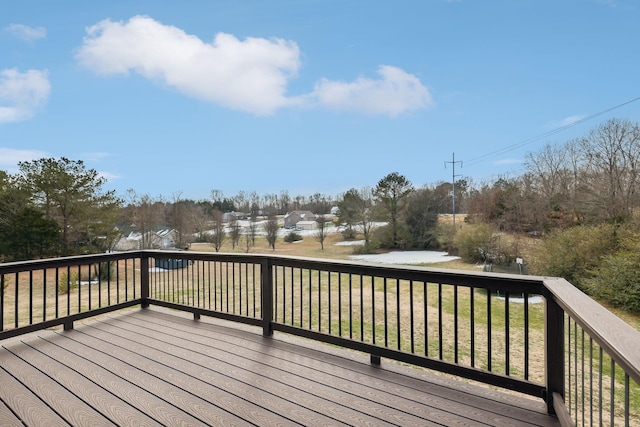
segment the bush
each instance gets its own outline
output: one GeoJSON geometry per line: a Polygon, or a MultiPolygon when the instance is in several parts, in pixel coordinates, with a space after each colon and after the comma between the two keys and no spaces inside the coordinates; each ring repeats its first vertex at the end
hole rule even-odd
{"type": "Polygon", "coordinates": [[[450,223],[441,222],[436,225],[436,238],[439,249],[446,251],[451,254],[456,254],[457,249],[454,244],[454,240],[456,232],[457,227],[450,223]]]}
{"type": "Polygon", "coordinates": [[[353,240],[355,239],[357,235],[356,230],[352,227],[345,227],[342,232],[343,239],[346,240],[353,240]]]}
{"type": "Polygon", "coordinates": [[[115,278],[115,261],[106,261],[101,263],[93,268],[98,268],[94,276],[101,280],[109,280],[115,278]]]}
{"type": "Polygon", "coordinates": [[[398,221],[396,229],[396,235],[397,241],[394,243],[392,228],[389,224],[378,227],[372,230],[372,241],[375,241],[378,247],[389,249],[406,249],[410,242],[408,231],[406,225],[398,221]]]}
{"type": "Polygon", "coordinates": [[[605,255],[615,253],[618,247],[620,229],[616,226],[609,223],[597,226],[578,226],[553,233],[544,238],[540,247],[533,256],[530,266],[532,274],[559,277],[564,278],[584,291],[588,291],[586,281],[593,276],[599,267],[605,255]]]}
{"type": "Polygon", "coordinates": [[[378,243],[374,241],[370,241],[368,244],[366,243],[362,245],[354,245],[353,248],[353,254],[356,255],[371,254],[376,252],[376,251],[379,247],[378,243]]]}
{"type": "Polygon", "coordinates": [[[65,272],[59,274],[57,286],[58,290],[58,293],[62,295],[78,287],[80,279],[77,271],[71,270],[69,273],[65,272]]]}
{"type": "Polygon", "coordinates": [[[637,249],[633,251],[629,250],[618,251],[617,253],[605,256],[597,273],[593,278],[586,281],[587,285],[587,291],[597,297],[604,298],[614,305],[624,309],[640,313],[640,277],[637,272],[640,270],[640,254],[637,249]]]}
{"type": "Polygon", "coordinates": [[[297,241],[303,240],[302,236],[294,230],[292,230],[284,237],[284,241],[287,243],[291,243],[297,241]]]}
{"type": "Polygon", "coordinates": [[[586,291],[598,298],[605,299],[613,305],[633,312],[640,313],[640,277],[636,274],[640,269],[640,233],[632,228],[633,225],[618,229],[619,242],[618,251],[603,256],[600,265],[591,278],[585,280],[586,291]]]}
{"type": "Polygon", "coordinates": [[[494,230],[492,226],[488,224],[469,224],[458,230],[453,239],[453,244],[458,255],[466,262],[483,262],[498,255],[494,253],[496,248],[495,241],[494,230]]]}

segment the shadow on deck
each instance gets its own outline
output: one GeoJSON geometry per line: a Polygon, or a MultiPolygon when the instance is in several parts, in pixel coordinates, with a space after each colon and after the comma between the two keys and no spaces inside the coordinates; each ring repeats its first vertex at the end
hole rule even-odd
{"type": "Polygon", "coordinates": [[[155,307],[114,313],[79,324],[72,331],[44,330],[3,341],[0,355],[0,425],[76,426],[99,425],[318,425],[375,425],[428,426],[432,425],[545,426],[559,425],[556,418],[546,414],[544,402],[491,390],[385,361],[380,368],[370,365],[369,356],[278,333],[273,337],[263,337],[261,329],[210,319],[193,320],[185,314],[155,307]]]}

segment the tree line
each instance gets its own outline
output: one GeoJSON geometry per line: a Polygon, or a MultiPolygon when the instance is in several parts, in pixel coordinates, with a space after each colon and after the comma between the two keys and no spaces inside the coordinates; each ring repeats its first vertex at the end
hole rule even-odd
{"type": "MultiPolygon", "coordinates": [[[[132,188],[123,198],[104,188],[106,181],[95,170],[86,168],[82,161],[48,158],[18,163],[19,170],[14,176],[0,170],[0,259],[5,261],[108,251],[120,235],[131,228],[141,234],[166,226],[179,232],[177,245],[183,246],[194,240],[210,241],[218,250],[224,237],[235,245],[243,243],[249,251],[258,230],[253,228],[245,242],[240,242],[239,226],[224,219],[225,212],[243,212],[254,226],[260,217],[270,246],[275,249],[274,217],[296,210],[307,210],[320,215],[329,213],[335,205],[338,209],[336,222],[346,239],[362,238],[365,242],[360,251],[373,252],[379,248],[418,249],[440,249],[459,254],[469,262],[509,262],[523,255],[521,246],[501,243],[500,233],[538,238],[543,250],[526,254],[531,273],[564,276],[592,294],[606,293],[597,289],[598,276],[608,269],[611,276],[619,266],[640,266],[635,246],[640,237],[637,218],[640,207],[640,128],[637,123],[622,119],[612,119],[599,124],[581,137],[560,144],[548,145],[527,154],[523,173],[513,177],[501,177],[490,182],[475,183],[469,178],[417,187],[398,172],[389,173],[371,187],[353,188],[335,197],[319,194],[291,197],[287,191],[264,195],[243,191],[229,197],[214,189],[207,200],[183,199],[179,193],[168,199],[137,193],[132,188]],[[438,221],[440,214],[452,214],[454,188],[457,214],[466,214],[464,226],[438,221]],[[623,260],[611,259],[618,254],[626,254],[623,260]],[[610,238],[603,238],[604,229],[610,238]]],[[[627,283],[621,288],[627,290],[636,285],[627,283]]]]}

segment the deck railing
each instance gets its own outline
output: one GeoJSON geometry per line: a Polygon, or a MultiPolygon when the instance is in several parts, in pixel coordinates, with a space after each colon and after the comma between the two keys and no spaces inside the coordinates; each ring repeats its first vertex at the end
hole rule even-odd
{"type": "Polygon", "coordinates": [[[60,324],[69,330],[77,320],[128,307],[154,304],[190,312],[196,317],[204,315],[260,326],[266,336],[280,331],[368,353],[373,364],[379,364],[384,357],[541,398],[565,425],[631,425],[640,421],[640,333],[562,279],[399,266],[376,265],[342,261],[260,255],[154,251],[130,252],[0,264],[0,330],[1,339],[60,324]]]}

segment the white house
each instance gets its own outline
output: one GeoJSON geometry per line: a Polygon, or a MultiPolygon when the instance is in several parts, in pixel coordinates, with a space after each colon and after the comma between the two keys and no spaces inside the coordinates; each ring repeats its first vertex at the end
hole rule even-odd
{"type": "Polygon", "coordinates": [[[317,228],[317,223],[314,219],[314,221],[298,221],[295,226],[299,229],[304,230],[313,230],[317,228]]]}
{"type": "Polygon", "coordinates": [[[310,211],[294,211],[287,213],[284,217],[284,228],[290,228],[298,226],[298,222],[303,221],[316,221],[317,216],[310,211]]]}

